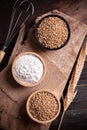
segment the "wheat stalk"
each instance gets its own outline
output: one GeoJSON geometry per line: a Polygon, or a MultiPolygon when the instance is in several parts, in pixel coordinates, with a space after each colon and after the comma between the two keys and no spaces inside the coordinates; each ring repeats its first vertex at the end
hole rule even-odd
{"type": "MultiPolygon", "coordinates": [[[[63,119],[66,111],[72,102],[75,97],[77,93],[77,91],[74,92],[74,91],[71,92],[68,88],[68,90],[67,94],[64,99],[62,96],[63,102],[63,107],[64,107],[62,115],[59,123],[58,130],[60,130],[63,119]]],[[[70,85],[69,87],[71,87],[70,85]]]]}
{"type": "Polygon", "coordinates": [[[64,116],[65,113],[68,108],[72,102],[75,97],[77,93],[77,90],[75,90],[76,88],[77,83],[80,77],[84,64],[86,56],[86,51],[87,47],[86,49],[86,44],[84,44],[81,50],[80,54],[78,58],[77,63],[73,71],[70,82],[69,83],[68,89],[66,94],[65,99],[62,95],[63,103],[63,109],[64,107],[63,112],[59,123],[58,130],[60,130],[61,126],[64,116]]]}

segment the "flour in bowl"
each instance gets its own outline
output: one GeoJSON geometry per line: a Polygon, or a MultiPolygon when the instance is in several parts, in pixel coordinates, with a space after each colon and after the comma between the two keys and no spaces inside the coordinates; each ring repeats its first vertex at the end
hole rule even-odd
{"type": "Polygon", "coordinates": [[[44,69],[42,61],[36,56],[31,54],[28,54],[24,55],[20,57],[18,57],[20,58],[16,60],[14,67],[15,76],[21,80],[25,82],[34,83],[38,82],[41,78],[43,74],[44,69]]]}

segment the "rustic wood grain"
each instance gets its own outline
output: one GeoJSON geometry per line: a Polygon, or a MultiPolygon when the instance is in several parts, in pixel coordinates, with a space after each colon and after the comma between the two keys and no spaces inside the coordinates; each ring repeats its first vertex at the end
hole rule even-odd
{"type": "MultiPolygon", "coordinates": [[[[37,45],[33,45],[34,41],[32,43],[31,38],[31,34],[30,32],[26,41],[25,40],[25,45],[22,46],[20,43],[21,43],[21,39],[20,34],[17,40],[16,44],[9,62],[6,68],[1,72],[0,77],[0,88],[9,98],[12,101],[17,104],[18,110],[20,110],[24,103],[25,104],[27,97],[33,92],[38,89],[44,88],[48,88],[56,92],[56,94],[60,100],[61,97],[66,84],[76,59],[79,51],[82,45],[82,43],[86,34],[87,29],[86,25],[85,25],[78,21],[58,11],[54,11],[53,13],[63,16],[69,22],[71,30],[71,37],[67,45],[61,49],[60,50],[52,51],[43,50],[43,52],[37,45]],[[39,85],[33,88],[24,88],[18,84],[16,82],[12,77],[11,70],[11,66],[15,57],[22,51],[22,52],[27,51],[32,51],[37,53],[41,55],[45,61],[47,70],[45,78],[39,85]],[[77,26],[78,24],[78,29],[76,28],[77,26]],[[79,32],[78,34],[76,33],[79,32]],[[2,77],[4,78],[1,78],[2,77]]],[[[28,126],[30,130],[32,129],[34,130],[38,129],[42,130],[45,126],[45,129],[48,129],[49,125],[46,126],[38,125],[35,127],[32,123],[28,123],[28,126]]],[[[19,126],[17,124],[17,123],[15,123],[15,127],[19,126]]],[[[6,121],[2,121],[2,127],[4,122],[6,121]]],[[[7,125],[9,122],[9,120],[5,120],[8,122],[7,125]]],[[[16,115],[14,116],[17,116],[17,113],[15,113],[16,115]]],[[[9,126],[8,124],[8,127],[10,130],[9,126]]],[[[1,104],[0,104],[1,106],[3,105],[1,104]]],[[[14,109],[13,109],[14,111],[16,110],[14,109]]],[[[25,126],[26,128],[26,125],[25,126]]]]}
{"type": "MultiPolygon", "coordinates": [[[[29,89],[25,88],[24,88],[19,85],[13,80],[12,76],[8,76],[11,75],[11,69],[8,68],[11,67],[11,63],[9,67],[6,68],[3,72],[3,73],[7,73],[7,74],[4,80],[2,77],[3,77],[3,74],[0,73],[0,86],[2,81],[3,82],[6,78],[5,85],[6,83],[6,88],[8,88],[8,93],[4,86],[3,84],[0,93],[0,116],[0,127],[6,130],[10,129],[17,130],[22,130],[29,129],[28,121],[31,122],[28,119],[25,111],[24,108],[28,93],[29,89]],[[12,112],[12,116],[5,113],[10,113],[12,112]],[[10,87],[8,84],[10,80],[11,77],[10,87]],[[18,93],[15,95],[16,91],[18,93]],[[12,90],[10,93],[9,90],[12,90]],[[26,96],[25,94],[26,92],[26,96]],[[20,101],[21,99],[21,103],[20,101]],[[11,111],[13,110],[13,112],[11,111]],[[17,104],[19,105],[16,105],[17,104]]],[[[79,86],[79,90],[77,96],[75,100],[72,104],[70,108],[67,112],[64,119],[65,119],[63,122],[64,124],[62,128],[62,129],[66,128],[67,129],[75,129],[75,125],[77,129],[80,129],[79,126],[80,121],[82,125],[81,128],[83,129],[86,123],[87,119],[87,109],[86,102],[87,104],[86,97],[87,85],[85,85],[87,80],[86,81],[87,75],[87,59],[86,61],[86,65],[83,67],[85,68],[83,71],[83,79],[80,80],[78,84],[79,85],[84,84],[81,86],[79,86]],[[71,120],[66,120],[71,118],[73,119],[71,120]],[[77,101],[80,100],[79,102],[77,101]],[[75,119],[77,120],[72,120],[75,119]],[[74,123],[74,127],[73,125],[74,123]],[[84,95],[85,93],[85,96],[84,95]],[[77,109],[79,110],[76,110],[77,109]],[[83,122],[85,123],[82,123],[83,122]]],[[[55,0],[45,1],[38,0],[33,2],[35,5],[36,11],[34,17],[31,19],[34,19],[41,14],[45,13],[53,9],[57,9],[85,23],[86,25],[87,23],[87,11],[86,6],[87,8],[87,4],[86,0],[79,1],[73,0],[72,1],[66,0],[61,0],[59,1],[55,0]]],[[[7,5],[8,5],[8,7],[5,6],[2,6],[3,4],[5,1],[3,0],[3,2],[1,2],[1,5],[5,13],[3,15],[3,12],[0,12],[0,16],[1,14],[3,19],[2,19],[2,23],[0,23],[1,30],[0,33],[0,38],[2,42],[5,37],[4,34],[6,34],[7,27],[9,21],[7,18],[7,26],[5,21],[4,18],[5,20],[5,15],[9,6],[9,11],[10,11],[13,4],[12,1],[9,1],[7,5]],[[3,33],[3,29],[4,27],[4,31],[3,33]],[[11,7],[10,6],[11,5],[11,7]]],[[[20,53],[23,47],[20,44],[16,44],[15,49],[14,51],[16,52],[18,50],[17,54],[20,53]],[[20,47],[20,45],[21,46],[21,50],[20,47]]],[[[35,125],[37,129],[43,129],[48,127],[46,126],[41,126],[31,123],[34,125],[30,126],[30,127],[35,129],[36,130],[35,127],[35,125]]],[[[13,53],[12,55],[13,59],[11,58],[9,62],[12,62],[14,58],[17,55],[13,56],[15,54],[13,53]]],[[[8,15],[10,18],[10,13],[8,15]]],[[[81,34],[82,36],[82,32],[80,32],[81,34]]],[[[56,59],[55,55],[54,58],[56,59]]],[[[74,36],[77,37],[77,36],[78,35],[74,36]]],[[[81,31],[83,30],[78,30],[81,31]]],[[[76,34],[78,33],[77,31],[76,34]]],[[[37,50],[36,51],[37,53],[37,50]]],[[[49,58],[50,60],[50,57],[49,58]]],[[[55,70],[56,72],[56,69],[55,70]]],[[[53,128],[54,130],[54,127],[53,128]]]]}

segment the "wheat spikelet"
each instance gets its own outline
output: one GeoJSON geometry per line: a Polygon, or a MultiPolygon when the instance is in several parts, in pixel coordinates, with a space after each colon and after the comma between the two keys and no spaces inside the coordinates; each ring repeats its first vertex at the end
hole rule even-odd
{"type": "Polygon", "coordinates": [[[75,86],[76,86],[81,74],[82,70],[83,69],[86,56],[86,47],[87,45],[85,43],[82,48],[81,52],[78,59],[77,64],[74,71],[76,72],[72,75],[74,75],[73,84],[75,86]]]}
{"type": "Polygon", "coordinates": [[[66,107],[67,109],[70,103],[71,103],[74,98],[76,94],[75,90],[76,86],[81,74],[84,64],[86,56],[86,44],[84,44],[81,50],[80,54],[78,58],[77,63],[72,74],[72,75],[69,85],[68,90],[66,96],[64,100],[64,107],[66,111],[66,107]]]}
{"type": "Polygon", "coordinates": [[[81,74],[84,64],[86,56],[86,51],[87,47],[86,49],[86,44],[84,44],[81,50],[80,54],[78,58],[77,63],[73,71],[70,82],[69,83],[68,89],[66,95],[64,99],[63,97],[63,105],[64,109],[61,117],[59,125],[58,130],[60,130],[61,125],[63,120],[64,115],[66,111],[72,102],[75,97],[77,93],[76,89],[75,91],[76,86],[81,74]]]}

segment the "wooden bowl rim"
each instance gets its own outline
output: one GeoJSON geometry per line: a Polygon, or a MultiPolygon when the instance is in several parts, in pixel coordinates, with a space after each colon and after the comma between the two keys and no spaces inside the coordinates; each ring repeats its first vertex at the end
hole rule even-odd
{"type": "Polygon", "coordinates": [[[23,52],[21,53],[17,56],[16,57],[13,62],[12,67],[12,72],[13,78],[14,78],[16,82],[25,87],[33,87],[37,85],[44,79],[46,72],[46,66],[44,61],[42,57],[38,54],[34,52],[23,52]],[[24,55],[33,55],[37,57],[37,59],[38,57],[41,62],[42,62],[43,66],[43,74],[41,78],[38,82],[34,83],[29,83],[25,81],[23,81],[15,76],[14,67],[17,60],[22,56],[24,55]]]}
{"type": "Polygon", "coordinates": [[[48,89],[42,89],[38,90],[32,93],[28,98],[26,104],[26,110],[29,117],[34,121],[38,123],[43,124],[49,123],[56,119],[60,112],[60,101],[52,90],[48,89]],[[40,121],[32,116],[29,110],[29,106],[28,108],[29,104],[29,102],[32,96],[37,93],[40,92],[45,91],[51,93],[56,99],[58,103],[58,108],[59,106],[58,111],[54,118],[51,119],[46,121],[40,121]]]}

